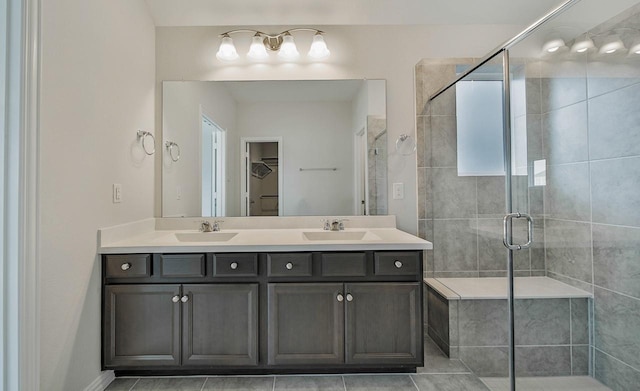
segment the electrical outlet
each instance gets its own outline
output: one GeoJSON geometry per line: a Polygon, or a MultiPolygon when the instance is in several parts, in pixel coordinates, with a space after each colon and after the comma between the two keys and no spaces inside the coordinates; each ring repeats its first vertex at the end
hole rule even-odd
{"type": "Polygon", "coordinates": [[[393,199],[404,199],[404,184],[402,183],[393,183],[393,199]]]}
{"type": "Polygon", "coordinates": [[[113,190],[112,194],[113,198],[113,203],[121,203],[122,201],[122,185],[120,184],[113,184],[113,190]]]}

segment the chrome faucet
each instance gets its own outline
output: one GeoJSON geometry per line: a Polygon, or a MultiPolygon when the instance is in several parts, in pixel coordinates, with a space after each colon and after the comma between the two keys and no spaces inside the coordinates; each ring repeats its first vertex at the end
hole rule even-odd
{"type": "Polygon", "coordinates": [[[224,221],[218,220],[216,220],[212,223],[208,221],[204,220],[201,222],[201,226],[200,231],[203,232],[216,232],[220,231],[220,227],[219,223],[224,221]]]}
{"type": "Polygon", "coordinates": [[[331,221],[330,228],[331,231],[341,231],[345,229],[344,225],[344,221],[349,221],[346,219],[335,219],[331,221]]]}
{"type": "Polygon", "coordinates": [[[208,221],[204,220],[201,222],[201,226],[200,231],[203,232],[212,232],[213,230],[213,225],[208,221]]]}

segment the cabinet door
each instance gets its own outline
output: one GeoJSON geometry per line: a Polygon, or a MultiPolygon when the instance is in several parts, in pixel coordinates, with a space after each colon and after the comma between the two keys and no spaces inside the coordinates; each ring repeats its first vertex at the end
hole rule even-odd
{"type": "Polygon", "coordinates": [[[105,287],[104,340],[103,351],[105,368],[141,366],[147,367],[166,366],[175,366],[180,364],[180,285],[111,285],[105,287]]]}
{"type": "Polygon", "coordinates": [[[257,365],[258,361],[258,284],[218,284],[214,285],[183,285],[183,365],[257,365]]]}
{"type": "Polygon", "coordinates": [[[345,285],[346,309],[346,362],[350,364],[422,364],[423,354],[421,287],[420,283],[354,283],[345,285]]]}
{"type": "Polygon", "coordinates": [[[268,361],[270,365],[335,364],[344,363],[344,301],[339,301],[338,296],[342,297],[343,291],[343,285],[338,283],[311,283],[307,284],[287,283],[276,283],[268,285],[268,361]]]}

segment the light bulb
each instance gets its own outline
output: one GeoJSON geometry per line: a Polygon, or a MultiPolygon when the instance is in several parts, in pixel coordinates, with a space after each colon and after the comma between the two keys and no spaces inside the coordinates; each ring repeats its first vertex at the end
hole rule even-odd
{"type": "Polygon", "coordinates": [[[314,59],[323,59],[329,57],[330,53],[329,49],[328,49],[323,37],[319,32],[314,35],[312,44],[308,53],[308,56],[314,59]]]}
{"type": "Polygon", "coordinates": [[[571,48],[571,52],[583,53],[595,48],[595,47],[594,43],[590,37],[586,36],[582,39],[577,39],[571,48]]]}
{"type": "Polygon", "coordinates": [[[268,54],[265,47],[261,36],[260,35],[253,36],[251,45],[249,50],[246,56],[254,60],[263,60],[268,58],[268,54]]]}
{"type": "Polygon", "coordinates": [[[548,53],[552,53],[556,52],[560,49],[566,47],[564,40],[560,38],[556,38],[548,41],[543,45],[543,51],[548,53]]]}
{"type": "Polygon", "coordinates": [[[218,52],[216,54],[217,58],[222,61],[232,61],[238,58],[239,56],[231,38],[226,34],[222,39],[218,52]]]}
{"type": "Polygon", "coordinates": [[[629,50],[629,54],[633,54],[640,55],[640,39],[636,39],[632,44],[629,50]]]}
{"type": "Polygon", "coordinates": [[[605,38],[605,40],[599,51],[600,54],[612,54],[618,52],[626,50],[624,44],[620,38],[617,34],[612,34],[605,38]]]}
{"type": "Polygon", "coordinates": [[[278,56],[283,59],[287,60],[291,60],[299,57],[299,53],[297,49],[292,36],[288,33],[283,36],[283,42],[278,52],[278,56]]]}

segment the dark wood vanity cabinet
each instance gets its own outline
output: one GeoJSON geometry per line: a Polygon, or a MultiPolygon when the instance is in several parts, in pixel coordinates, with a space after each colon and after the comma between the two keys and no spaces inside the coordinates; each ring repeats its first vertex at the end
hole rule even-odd
{"type": "Polygon", "coordinates": [[[344,299],[338,301],[337,297],[343,296],[343,284],[337,283],[275,283],[268,286],[268,364],[276,365],[344,364],[344,299]]]}
{"type": "Polygon", "coordinates": [[[144,285],[109,285],[104,288],[103,335],[103,355],[105,367],[145,366],[149,367],[179,365],[181,336],[180,329],[181,318],[180,313],[180,285],[166,285],[162,284],[144,285]],[[179,298],[176,303],[173,298],[179,298]]]}
{"type": "Polygon", "coordinates": [[[211,284],[195,285],[134,284],[130,285],[119,284],[105,286],[104,334],[104,367],[137,367],[223,365],[258,365],[258,284],[211,284]]]}
{"type": "Polygon", "coordinates": [[[407,370],[423,365],[422,251],[361,251],[353,252],[182,254],[128,254],[103,256],[103,327],[102,334],[103,368],[121,371],[191,371],[211,373],[244,373],[301,372],[335,370],[350,371],[390,369],[407,370]],[[180,269],[180,260],[184,260],[185,271],[180,269]]]}
{"type": "Polygon", "coordinates": [[[288,283],[269,284],[268,339],[269,364],[275,365],[292,364],[370,364],[383,365],[391,363],[413,364],[418,365],[422,362],[421,314],[420,283],[351,283],[347,284],[319,283],[296,284],[288,283]]]}

